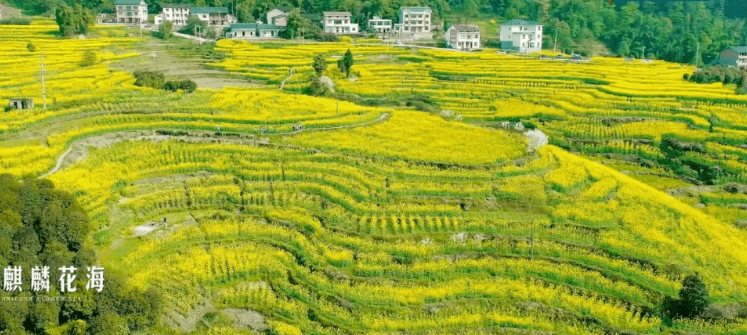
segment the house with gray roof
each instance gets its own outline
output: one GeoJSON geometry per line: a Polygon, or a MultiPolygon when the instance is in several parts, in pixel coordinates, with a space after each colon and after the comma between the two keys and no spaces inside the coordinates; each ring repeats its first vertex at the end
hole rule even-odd
{"type": "Polygon", "coordinates": [[[274,25],[257,23],[236,23],[231,25],[226,33],[226,38],[235,39],[248,39],[271,38],[278,38],[280,32],[285,28],[274,25]]]}
{"type": "Polygon", "coordinates": [[[323,12],[323,19],[322,23],[324,32],[334,34],[359,34],[359,25],[352,22],[352,14],[349,12],[341,12],[331,11],[329,12],[323,12]]]}
{"type": "Polygon", "coordinates": [[[543,25],[533,21],[520,19],[516,19],[501,23],[500,36],[501,49],[506,50],[524,53],[541,51],[542,47],[543,25]]]}
{"type": "Polygon", "coordinates": [[[730,67],[735,67],[741,69],[747,68],[747,46],[733,46],[723,50],[719,55],[718,59],[713,63],[718,65],[730,67]]]}
{"type": "Polygon", "coordinates": [[[468,51],[479,48],[481,47],[480,38],[480,29],[474,25],[452,25],[444,34],[444,39],[449,47],[459,50],[468,51]]]}

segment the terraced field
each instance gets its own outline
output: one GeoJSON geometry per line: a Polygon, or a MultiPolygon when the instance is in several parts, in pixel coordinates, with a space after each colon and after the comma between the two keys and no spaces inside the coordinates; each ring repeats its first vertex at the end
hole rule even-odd
{"type": "Polygon", "coordinates": [[[254,330],[283,334],[456,333],[651,334],[672,333],[733,334],[747,332],[747,322],[740,319],[713,321],[675,320],[674,326],[664,326],[658,310],[665,296],[675,297],[685,276],[698,271],[706,284],[715,307],[745,302],[747,282],[746,232],[734,226],[744,215],[744,185],[745,102],[728,88],[684,83],[681,75],[693,69],[665,63],[642,64],[600,58],[584,65],[497,55],[492,50],[473,54],[394,48],[368,41],[295,45],[218,42],[216,50],[228,52],[229,58],[212,66],[254,83],[252,88],[201,89],[189,95],[135,87],[133,75],[108,68],[105,60],[133,56],[142,40],[125,37],[62,41],[40,35],[54,26],[39,24],[25,27],[0,27],[14,34],[0,34],[0,97],[29,96],[41,101],[38,68],[41,52],[46,52],[48,109],[0,113],[0,173],[46,175],[57,187],[72,192],[88,211],[95,233],[91,239],[107,269],[127,274],[131,288],[157,290],[166,302],[158,325],[146,333],[247,334],[254,330]],[[344,79],[332,64],[327,72],[347,101],[301,95],[313,74],[311,64],[315,54],[326,54],[330,64],[349,47],[355,55],[354,80],[344,79]],[[529,151],[526,136],[515,128],[518,121],[547,133],[551,144],[529,151]],[[377,102],[414,96],[444,112],[432,113],[377,102]],[[62,43],[76,55],[94,49],[99,62],[84,69],[75,58],[50,51],[62,43]],[[719,174],[695,170],[689,161],[721,165],[719,174]],[[666,162],[676,159],[697,173],[689,175],[666,162]],[[684,150],[685,144],[699,143],[704,150],[684,150]],[[25,49],[29,40],[38,47],[34,53],[25,49]],[[713,183],[688,191],[698,183],[713,183]]]}

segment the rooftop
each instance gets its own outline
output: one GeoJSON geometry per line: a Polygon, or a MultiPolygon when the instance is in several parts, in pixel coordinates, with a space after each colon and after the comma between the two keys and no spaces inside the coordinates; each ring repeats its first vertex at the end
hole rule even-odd
{"type": "Polygon", "coordinates": [[[204,13],[213,14],[227,14],[228,12],[228,8],[226,7],[192,7],[190,11],[191,13],[195,13],[206,14],[204,13]]]}
{"type": "Polygon", "coordinates": [[[501,23],[501,26],[511,25],[512,26],[516,25],[529,26],[537,26],[542,24],[536,23],[538,22],[522,19],[515,19],[501,23]]]}
{"type": "Polygon", "coordinates": [[[405,11],[405,10],[413,12],[424,12],[432,10],[429,8],[431,7],[400,7],[400,11],[405,11]]]}
{"type": "Polygon", "coordinates": [[[284,29],[281,27],[279,27],[275,25],[268,24],[246,23],[234,23],[236,24],[232,24],[229,28],[230,30],[239,29],[257,29],[261,30],[276,29],[284,29]]]}
{"type": "Polygon", "coordinates": [[[116,0],[115,3],[115,5],[140,5],[143,0],[116,0]]]}
{"type": "Polygon", "coordinates": [[[747,46],[733,46],[728,48],[726,48],[732,50],[738,53],[747,53],[747,46]]]}
{"type": "Polygon", "coordinates": [[[328,12],[323,12],[324,17],[329,16],[351,16],[353,15],[349,12],[339,12],[332,11],[328,12]]]}
{"type": "Polygon", "coordinates": [[[189,8],[192,6],[188,4],[164,4],[160,7],[165,8],[189,8]]]}
{"type": "Polygon", "coordinates": [[[480,32],[479,28],[477,26],[473,25],[453,25],[449,28],[455,28],[457,31],[462,32],[480,32]]]}

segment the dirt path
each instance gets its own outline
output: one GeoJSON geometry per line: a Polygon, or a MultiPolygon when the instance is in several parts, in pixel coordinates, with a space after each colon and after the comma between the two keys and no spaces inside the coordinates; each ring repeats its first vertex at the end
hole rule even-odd
{"type": "Polygon", "coordinates": [[[279,90],[283,90],[284,87],[286,82],[291,79],[293,78],[294,74],[294,68],[290,68],[290,73],[288,77],[283,80],[280,86],[279,90]]]}
{"type": "MultiPolygon", "coordinates": [[[[89,147],[93,147],[100,148],[112,145],[123,141],[136,140],[148,140],[156,142],[168,140],[180,140],[192,143],[226,143],[246,145],[267,145],[277,147],[295,149],[305,149],[300,147],[278,144],[269,142],[269,138],[259,139],[253,134],[248,134],[241,137],[213,137],[204,135],[214,133],[205,131],[201,132],[193,131],[179,136],[158,134],[155,130],[143,130],[141,131],[131,131],[115,132],[97,136],[82,139],[73,143],[68,150],[59,157],[54,168],[40,177],[41,178],[47,177],[63,168],[83,159],[87,156],[89,147]]],[[[383,113],[378,119],[358,124],[347,125],[331,127],[303,129],[289,132],[276,133],[266,136],[289,135],[295,134],[307,131],[325,131],[365,126],[385,121],[389,118],[390,113],[383,113]]]]}

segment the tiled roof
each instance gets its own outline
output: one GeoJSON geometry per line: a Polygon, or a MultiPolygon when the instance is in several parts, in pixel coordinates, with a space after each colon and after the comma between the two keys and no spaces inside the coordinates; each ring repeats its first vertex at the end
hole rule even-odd
{"type": "Polygon", "coordinates": [[[339,12],[332,11],[328,12],[323,12],[324,17],[329,16],[351,16],[353,15],[349,12],[339,12]]]}
{"type": "Polygon", "coordinates": [[[192,6],[188,4],[164,4],[160,7],[165,8],[189,8],[192,6]]]}
{"type": "Polygon", "coordinates": [[[400,7],[400,11],[408,10],[412,12],[421,12],[430,11],[430,7],[400,7]]]}
{"type": "Polygon", "coordinates": [[[480,32],[479,28],[477,26],[473,25],[452,25],[453,28],[460,32],[480,32]]]}
{"type": "Polygon", "coordinates": [[[204,13],[213,14],[227,14],[228,12],[228,8],[226,7],[192,7],[190,10],[191,13],[195,13],[206,14],[204,13]]]}
{"type": "Polygon", "coordinates": [[[235,29],[256,29],[258,25],[259,24],[253,23],[237,23],[229,25],[231,26],[228,28],[232,30],[235,29]]]}
{"type": "Polygon", "coordinates": [[[515,19],[501,23],[502,26],[509,25],[518,25],[535,26],[540,25],[540,24],[534,21],[519,19],[515,19]]]}
{"type": "Polygon", "coordinates": [[[143,1],[141,0],[116,0],[115,5],[141,5],[139,4],[143,1]]]}
{"type": "Polygon", "coordinates": [[[747,46],[733,46],[728,48],[728,49],[733,50],[738,53],[747,53],[747,46]]]}

